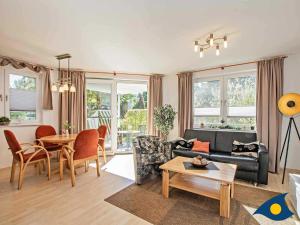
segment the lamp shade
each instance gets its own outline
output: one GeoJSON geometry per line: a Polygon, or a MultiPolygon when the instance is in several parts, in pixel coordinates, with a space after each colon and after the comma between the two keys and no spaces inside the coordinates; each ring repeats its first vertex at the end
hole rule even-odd
{"type": "Polygon", "coordinates": [[[293,116],[299,113],[300,113],[300,95],[296,93],[289,93],[284,95],[279,99],[278,104],[279,111],[284,115],[287,116],[293,116]]]}

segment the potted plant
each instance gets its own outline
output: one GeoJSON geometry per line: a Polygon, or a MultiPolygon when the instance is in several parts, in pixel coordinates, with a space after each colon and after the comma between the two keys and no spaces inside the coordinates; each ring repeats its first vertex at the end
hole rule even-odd
{"type": "Polygon", "coordinates": [[[10,119],[7,117],[0,117],[0,125],[3,126],[8,125],[10,123],[10,119]]]}
{"type": "Polygon", "coordinates": [[[163,140],[166,140],[169,133],[173,128],[174,126],[174,121],[176,113],[172,106],[168,104],[165,105],[160,107],[155,108],[154,111],[154,124],[157,129],[161,132],[163,140]]]}

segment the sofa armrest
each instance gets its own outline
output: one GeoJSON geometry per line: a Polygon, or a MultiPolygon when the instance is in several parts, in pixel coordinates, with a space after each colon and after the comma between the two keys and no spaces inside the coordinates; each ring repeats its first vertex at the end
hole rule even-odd
{"type": "Polygon", "coordinates": [[[258,182],[261,184],[268,184],[268,177],[269,159],[269,153],[265,145],[261,144],[260,144],[258,152],[259,172],[258,170],[258,182]]]}

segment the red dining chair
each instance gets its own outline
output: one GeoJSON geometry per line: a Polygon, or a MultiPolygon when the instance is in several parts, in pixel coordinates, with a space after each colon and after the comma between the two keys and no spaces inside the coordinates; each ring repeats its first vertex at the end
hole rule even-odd
{"type": "Polygon", "coordinates": [[[99,146],[101,149],[103,158],[105,163],[106,163],[107,160],[106,159],[105,141],[105,139],[107,132],[107,126],[105,125],[100,125],[98,129],[99,137],[99,146]]]}
{"type": "Polygon", "coordinates": [[[38,165],[39,167],[39,173],[40,171],[40,163],[45,163],[45,160],[47,160],[48,168],[48,178],[50,181],[50,159],[48,151],[42,146],[32,144],[28,143],[19,143],[14,134],[14,133],[9,130],[4,130],[4,134],[8,144],[10,150],[11,150],[13,157],[11,172],[10,182],[12,183],[14,180],[16,165],[19,164],[20,169],[19,174],[18,189],[20,190],[22,187],[23,182],[24,174],[28,165],[33,164],[38,165]],[[31,150],[29,149],[34,150],[34,152],[26,153],[26,151],[31,150]]]}
{"type": "Polygon", "coordinates": [[[60,179],[63,179],[63,172],[64,162],[67,161],[70,169],[71,171],[71,180],[72,186],[75,186],[75,166],[81,164],[85,164],[90,160],[95,160],[96,162],[97,176],[100,176],[99,164],[98,147],[98,141],[99,135],[96,129],[89,129],[91,130],[86,130],[82,131],[78,134],[74,143],[74,147],[73,148],[69,146],[66,145],[62,147],[62,154],[60,154],[60,179]]]}
{"type": "Polygon", "coordinates": [[[36,130],[35,134],[37,143],[45,148],[47,151],[52,152],[57,152],[58,155],[61,149],[61,145],[50,143],[48,143],[40,141],[40,138],[47,136],[55,135],[57,134],[55,130],[55,128],[50,125],[40,125],[36,130]]]}

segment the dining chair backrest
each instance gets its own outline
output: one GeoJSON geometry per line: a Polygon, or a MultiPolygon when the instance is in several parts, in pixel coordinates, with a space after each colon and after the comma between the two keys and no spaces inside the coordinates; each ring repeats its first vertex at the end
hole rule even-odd
{"type": "Polygon", "coordinates": [[[39,139],[46,136],[56,135],[57,134],[55,130],[55,128],[50,125],[42,125],[37,128],[35,133],[36,139],[39,139]]]}
{"type": "Polygon", "coordinates": [[[88,130],[84,130],[79,133],[76,138],[74,145],[74,150],[75,150],[73,159],[75,160],[87,158],[91,156],[94,156],[98,154],[98,141],[99,135],[97,130],[95,129],[90,129],[88,130]]]}
{"type": "Polygon", "coordinates": [[[18,160],[20,159],[20,158],[16,152],[17,152],[22,149],[21,146],[13,132],[9,130],[4,130],[4,134],[9,147],[12,153],[14,158],[18,160]]]}
{"type": "MultiPolygon", "coordinates": [[[[37,128],[35,133],[36,139],[39,139],[46,136],[56,135],[57,134],[55,128],[50,125],[42,125],[37,128]]],[[[51,147],[56,145],[55,144],[49,143],[43,143],[45,148],[51,147]]]]}
{"type": "Polygon", "coordinates": [[[107,130],[107,126],[105,125],[100,125],[98,129],[99,137],[100,138],[104,138],[99,140],[99,145],[103,148],[104,148],[105,136],[106,138],[107,130]]]}

